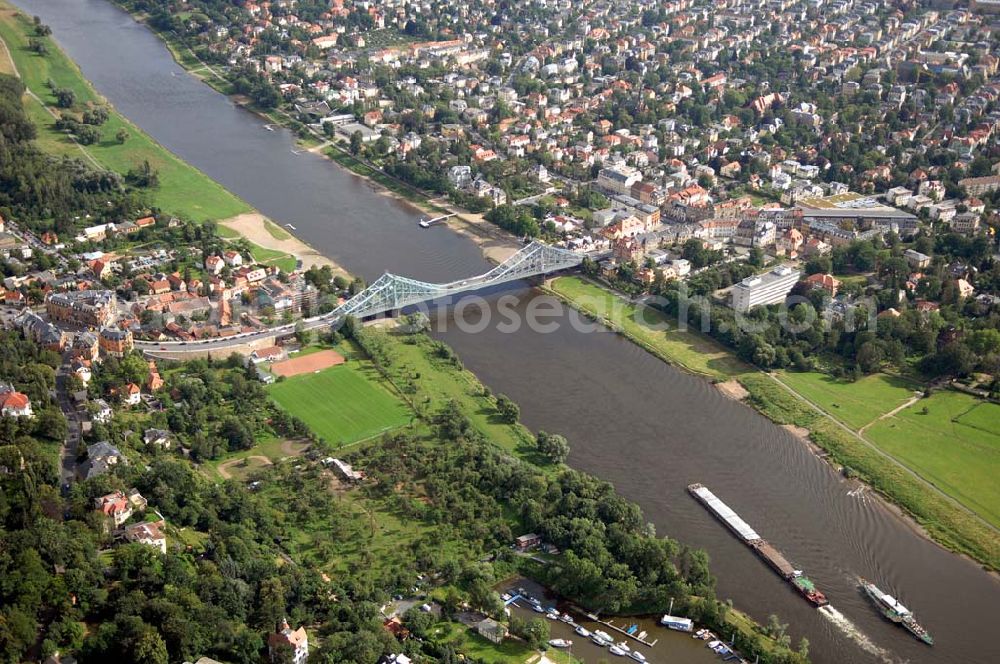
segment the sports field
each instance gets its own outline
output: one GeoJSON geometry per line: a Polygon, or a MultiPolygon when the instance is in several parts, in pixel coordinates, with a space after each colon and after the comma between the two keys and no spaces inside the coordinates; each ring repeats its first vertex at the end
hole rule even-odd
{"type": "Polygon", "coordinates": [[[333,350],[328,349],[301,355],[283,361],[271,363],[270,371],[276,375],[290,377],[323,370],[345,363],[345,357],[333,350]]]}
{"type": "Polygon", "coordinates": [[[984,402],[966,394],[950,391],[942,391],[909,407],[892,417],[879,421],[866,430],[865,437],[996,526],[1000,527],[1000,411],[1000,405],[984,402]]]}
{"type": "Polygon", "coordinates": [[[779,373],[778,378],[808,400],[819,406],[825,411],[851,428],[857,430],[904,403],[914,395],[919,386],[904,379],[883,374],[873,374],[852,382],[817,372],[788,372],[779,373]]]}
{"type": "Polygon", "coordinates": [[[383,385],[376,372],[365,363],[351,362],[315,373],[294,376],[273,384],[267,388],[272,398],[284,409],[303,420],[319,436],[332,444],[345,444],[365,439],[406,424],[412,416],[406,405],[383,385]]]}

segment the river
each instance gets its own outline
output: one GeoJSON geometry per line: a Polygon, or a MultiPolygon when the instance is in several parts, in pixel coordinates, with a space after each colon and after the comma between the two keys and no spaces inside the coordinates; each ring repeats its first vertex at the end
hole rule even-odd
{"type": "MultiPolygon", "coordinates": [[[[548,334],[522,326],[514,333],[502,333],[494,325],[477,334],[461,332],[447,311],[439,318],[449,329],[439,333],[488,386],[519,401],[527,426],[567,435],[572,445],[570,464],[614,483],[619,491],[639,504],[660,533],[708,550],[720,593],[761,621],[778,613],[796,641],[804,634],[811,643],[811,659],[822,664],[886,661],[1000,662],[1000,643],[988,636],[1000,617],[1000,582],[970,562],[947,552],[921,536],[872,497],[838,475],[794,437],[745,406],[724,398],[707,382],[674,369],[609,331],[577,332],[567,323],[567,310],[555,301],[547,302],[562,325],[548,334]],[[705,483],[817,583],[837,610],[826,614],[811,608],[684,491],[691,482],[705,483]],[[855,587],[859,574],[873,580],[913,609],[938,642],[930,649],[879,617],[855,587]]],[[[295,224],[298,236],[351,271],[371,279],[386,270],[429,280],[455,279],[481,272],[486,264],[475,244],[442,228],[419,230],[416,210],[374,191],[368,184],[314,155],[293,153],[293,137],[286,131],[264,131],[262,121],[182,71],[155,35],[104,0],[16,0],[27,13],[39,15],[101,93],[135,123],[187,161],[194,164],[278,222],[295,224]]],[[[506,290],[519,297],[518,314],[551,299],[525,287],[506,290]]],[[[486,297],[492,307],[499,294],[486,297]]]]}

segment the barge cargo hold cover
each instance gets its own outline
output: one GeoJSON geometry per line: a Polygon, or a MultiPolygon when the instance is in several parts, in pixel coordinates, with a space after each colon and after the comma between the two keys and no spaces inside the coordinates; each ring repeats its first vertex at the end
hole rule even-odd
{"type": "Polygon", "coordinates": [[[704,504],[722,521],[742,539],[748,543],[762,539],[758,533],[729,507],[707,488],[702,485],[698,484],[689,487],[692,494],[704,504]]]}

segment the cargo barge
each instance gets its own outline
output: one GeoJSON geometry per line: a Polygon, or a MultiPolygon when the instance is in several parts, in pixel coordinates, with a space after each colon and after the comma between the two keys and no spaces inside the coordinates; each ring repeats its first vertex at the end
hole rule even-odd
{"type": "Polygon", "coordinates": [[[741,540],[809,602],[818,607],[827,605],[828,601],[823,593],[816,588],[814,583],[800,571],[796,569],[776,548],[764,539],[734,511],[702,484],[692,484],[688,486],[689,493],[709,510],[741,540]]]}

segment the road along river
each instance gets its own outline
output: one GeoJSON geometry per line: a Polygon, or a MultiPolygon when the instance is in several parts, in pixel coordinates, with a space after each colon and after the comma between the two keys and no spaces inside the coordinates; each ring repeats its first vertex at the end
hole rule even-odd
{"type": "MultiPolygon", "coordinates": [[[[518,401],[528,427],[566,434],[572,445],[570,464],[614,483],[624,495],[640,504],[659,532],[708,550],[720,593],[764,623],[772,612],[789,624],[792,637],[808,636],[814,662],[898,661],[951,663],[1000,661],[1000,645],[991,632],[1000,617],[1000,583],[973,564],[928,542],[867,492],[842,479],[789,433],[742,405],[723,397],[708,382],[676,370],[603,328],[584,334],[567,323],[574,314],[549,297],[516,285],[502,292],[520,297],[509,311],[524,316],[530,307],[549,307],[558,328],[546,334],[522,325],[505,334],[493,323],[477,334],[460,331],[450,310],[435,318],[448,329],[439,333],[486,384],[518,401]],[[834,612],[813,610],[684,491],[693,481],[706,484],[815,581],[831,600],[834,612]],[[938,642],[932,649],[880,618],[855,587],[859,574],[873,580],[913,609],[938,642]]],[[[182,71],[155,35],[104,0],[16,0],[26,13],[39,15],[101,93],[125,115],[182,158],[206,172],[280,224],[294,223],[298,236],[348,269],[371,280],[384,271],[430,280],[454,280],[481,273],[487,266],[475,244],[443,228],[418,229],[418,211],[374,191],[370,185],[315,155],[294,153],[294,139],[287,131],[265,131],[263,121],[182,71]]],[[[479,313],[472,306],[462,315],[472,322],[479,313]]],[[[486,293],[491,308],[503,294],[486,293]]]]}

